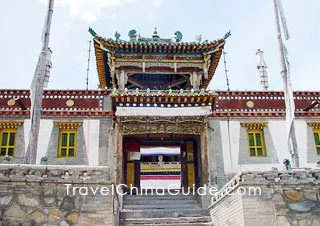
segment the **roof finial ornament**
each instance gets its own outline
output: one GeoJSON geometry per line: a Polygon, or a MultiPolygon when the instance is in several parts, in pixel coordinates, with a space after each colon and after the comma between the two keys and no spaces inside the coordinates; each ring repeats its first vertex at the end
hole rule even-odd
{"type": "Polygon", "coordinates": [[[157,28],[155,25],[152,38],[154,39],[158,39],[161,37],[158,35],[157,28]]]}
{"type": "Polygon", "coordinates": [[[202,35],[200,34],[198,35],[196,35],[195,40],[196,38],[196,42],[201,43],[202,35]]]}
{"type": "Polygon", "coordinates": [[[120,33],[116,31],[114,36],[115,36],[116,41],[120,41],[119,40],[121,36],[121,34],[120,33]]]}
{"type": "Polygon", "coordinates": [[[129,35],[130,41],[131,41],[135,42],[137,37],[137,31],[133,29],[128,32],[128,37],[129,35]]]}
{"type": "Polygon", "coordinates": [[[177,31],[174,33],[175,37],[174,37],[176,42],[180,42],[182,40],[183,36],[181,32],[179,31],[177,31]]]}
{"type": "Polygon", "coordinates": [[[230,35],[231,37],[231,31],[230,30],[224,35],[223,39],[227,39],[230,35]]]}
{"type": "Polygon", "coordinates": [[[90,26],[88,30],[89,32],[92,36],[97,36],[97,34],[90,26]]]}

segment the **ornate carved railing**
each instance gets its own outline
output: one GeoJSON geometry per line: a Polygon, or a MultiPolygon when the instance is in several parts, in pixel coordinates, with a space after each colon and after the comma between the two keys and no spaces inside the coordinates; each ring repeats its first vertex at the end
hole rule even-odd
{"type": "Polygon", "coordinates": [[[289,171],[284,171],[280,172],[276,171],[244,171],[237,174],[219,190],[216,194],[212,196],[211,200],[211,204],[209,207],[210,210],[215,204],[228,195],[232,194],[240,185],[247,186],[259,186],[259,185],[263,186],[271,184],[296,184],[294,185],[301,184],[320,184],[320,169],[316,168],[317,169],[303,168],[293,169],[289,171]]]}
{"type": "Polygon", "coordinates": [[[212,196],[211,200],[211,204],[209,207],[209,209],[211,209],[215,203],[224,198],[225,196],[230,195],[230,193],[238,187],[240,183],[242,173],[238,173],[228,182],[213,196],[212,196]]]}

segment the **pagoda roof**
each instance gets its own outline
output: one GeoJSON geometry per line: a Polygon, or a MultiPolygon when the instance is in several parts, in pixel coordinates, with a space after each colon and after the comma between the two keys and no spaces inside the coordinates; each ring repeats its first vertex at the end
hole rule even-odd
{"type": "Polygon", "coordinates": [[[201,41],[193,42],[181,42],[181,40],[163,39],[158,36],[151,38],[143,38],[139,37],[135,39],[128,41],[117,38],[117,31],[116,34],[116,39],[109,38],[107,39],[98,35],[93,29],[89,28],[89,32],[93,35],[97,67],[100,84],[100,88],[104,89],[107,88],[111,88],[112,84],[111,85],[110,67],[106,64],[108,60],[107,52],[122,53],[134,53],[173,54],[210,54],[210,63],[208,73],[208,78],[204,79],[202,87],[206,90],[216,70],[225,44],[226,38],[230,37],[230,32],[226,33],[223,38],[215,40],[210,42],[206,40],[202,42],[201,41]]]}
{"type": "Polygon", "coordinates": [[[98,41],[105,47],[109,47],[111,51],[112,50],[128,53],[132,52],[151,53],[201,53],[212,50],[219,46],[222,48],[221,44],[225,43],[225,39],[221,39],[209,42],[202,43],[192,42],[168,42],[146,41],[130,41],[120,40],[106,39],[99,36],[95,36],[93,40],[98,41]]]}
{"type": "MultiPolygon", "coordinates": [[[[230,31],[225,34],[224,37],[213,41],[206,40],[201,42],[201,40],[189,42],[181,42],[182,36],[180,40],[175,40],[168,38],[160,38],[159,36],[150,38],[139,37],[128,41],[118,38],[114,39],[110,38],[104,38],[100,36],[91,28],[89,28],[90,34],[98,41],[106,47],[110,47],[111,49],[116,50],[127,52],[134,52],[171,53],[186,53],[197,52],[201,53],[205,51],[213,50],[218,46],[225,43],[226,38],[227,38],[231,35],[230,31]]],[[[183,35],[179,32],[181,36],[183,35]]]]}

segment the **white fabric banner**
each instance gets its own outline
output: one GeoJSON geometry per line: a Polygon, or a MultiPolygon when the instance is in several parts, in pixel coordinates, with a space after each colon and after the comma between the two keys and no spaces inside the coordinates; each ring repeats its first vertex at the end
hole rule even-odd
{"type": "Polygon", "coordinates": [[[198,116],[209,115],[212,113],[211,106],[202,106],[200,107],[175,107],[171,108],[151,107],[117,107],[116,114],[116,116],[198,116]]]}

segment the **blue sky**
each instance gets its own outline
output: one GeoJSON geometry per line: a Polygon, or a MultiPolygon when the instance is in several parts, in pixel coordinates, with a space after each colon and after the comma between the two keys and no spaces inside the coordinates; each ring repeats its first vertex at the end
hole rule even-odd
{"type": "MultiPolygon", "coordinates": [[[[196,1],[186,0],[56,0],[51,31],[50,46],[53,51],[52,59],[53,67],[48,89],[85,89],[86,76],[88,41],[92,38],[87,30],[90,25],[98,34],[104,37],[113,37],[115,31],[121,32],[121,39],[128,39],[127,33],[131,29],[135,29],[143,36],[148,37],[152,35],[153,27],[157,26],[159,35],[164,38],[174,37],[173,33],[177,30],[183,32],[183,41],[194,41],[196,35],[201,34],[204,40],[214,40],[223,36],[230,29],[233,35],[228,38],[226,46],[230,85],[232,90],[261,90],[256,63],[255,53],[259,47],[264,51],[268,69],[270,90],[278,90],[282,89],[278,48],[276,37],[272,0],[200,0],[196,1]]],[[[5,0],[0,2],[0,27],[1,31],[0,42],[0,88],[20,89],[29,88],[33,76],[41,45],[41,36],[46,10],[46,0],[5,0]]],[[[319,90],[320,64],[319,60],[320,44],[320,28],[319,23],[320,0],[283,0],[291,38],[286,43],[290,59],[293,90],[319,90]]],[[[226,90],[226,85],[223,61],[221,60],[214,78],[209,87],[214,90],[226,90]]],[[[89,81],[89,89],[96,89],[98,83],[94,52],[92,52],[91,59],[89,81]]]]}

